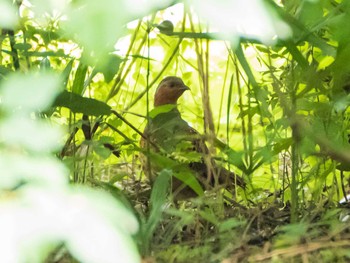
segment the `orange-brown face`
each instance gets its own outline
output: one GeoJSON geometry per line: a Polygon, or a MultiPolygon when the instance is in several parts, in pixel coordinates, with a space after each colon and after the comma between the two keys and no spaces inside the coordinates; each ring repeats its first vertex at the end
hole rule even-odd
{"type": "Polygon", "coordinates": [[[167,104],[176,104],[178,99],[184,92],[185,91],[190,89],[184,84],[184,83],[181,78],[170,76],[171,77],[167,77],[161,81],[156,91],[154,101],[154,106],[159,106],[167,104]]]}

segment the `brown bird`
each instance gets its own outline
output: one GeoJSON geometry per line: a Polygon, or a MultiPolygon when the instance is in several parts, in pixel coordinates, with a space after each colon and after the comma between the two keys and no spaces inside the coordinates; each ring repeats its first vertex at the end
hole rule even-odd
{"type": "Polygon", "coordinates": [[[214,178],[218,178],[217,183],[222,184],[229,184],[233,185],[235,181],[240,186],[244,188],[245,184],[244,180],[240,177],[220,166],[208,155],[209,151],[202,136],[196,130],[189,126],[187,122],[183,120],[180,113],[177,108],[177,102],[179,98],[189,87],[185,85],[181,78],[170,76],[161,81],[155,93],[154,102],[154,109],[150,113],[150,117],[141,139],[140,146],[146,151],[148,146],[151,153],[169,157],[174,162],[167,162],[167,167],[163,167],[159,158],[153,158],[149,154],[149,160],[142,158],[142,167],[145,173],[152,182],[161,170],[170,166],[175,175],[172,180],[172,189],[175,199],[183,199],[197,196],[201,192],[193,186],[198,186],[206,191],[211,188],[216,184],[214,178]],[[193,188],[189,187],[190,184],[193,188]]]}

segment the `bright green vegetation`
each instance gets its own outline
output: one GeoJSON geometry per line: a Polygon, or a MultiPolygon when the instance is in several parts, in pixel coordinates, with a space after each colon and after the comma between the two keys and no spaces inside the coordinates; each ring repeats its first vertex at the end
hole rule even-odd
{"type": "Polygon", "coordinates": [[[240,8],[230,1],[191,1],[160,1],[159,5],[141,7],[137,1],[88,0],[82,1],[58,1],[35,0],[19,2],[0,0],[0,7],[7,15],[0,19],[0,248],[8,253],[0,253],[1,262],[138,262],[140,256],[149,262],[349,262],[349,205],[339,205],[339,201],[349,192],[350,150],[349,138],[350,72],[350,3],[339,0],[312,0],[262,1],[262,9],[253,5],[240,8]],[[139,141],[148,117],[153,114],[153,95],[158,83],[168,75],[180,76],[190,89],[180,98],[178,108],[187,122],[207,138],[211,156],[224,166],[246,179],[247,189],[208,192],[196,199],[175,203],[168,197],[173,162],[185,165],[197,156],[187,152],[174,153],[171,158],[149,154],[150,160],[168,168],[160,173],[152,188],[141,170],[139,141]]]}

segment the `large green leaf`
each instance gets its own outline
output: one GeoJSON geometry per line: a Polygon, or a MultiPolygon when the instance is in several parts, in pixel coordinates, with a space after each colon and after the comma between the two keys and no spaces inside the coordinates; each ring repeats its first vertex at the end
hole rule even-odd
{"type": "Polygon", "coordinates": [[[74,93],[66,91],[64,91],[58,95],[53,105],[55,107],[64,107],[69,108],[72,112],[77,113],[82,113],[88,115],[98,116],[103,115],[109,115],[111,112],[111,107],[107,104],[101,101],[91,98],[86,98],[74,93]]]}

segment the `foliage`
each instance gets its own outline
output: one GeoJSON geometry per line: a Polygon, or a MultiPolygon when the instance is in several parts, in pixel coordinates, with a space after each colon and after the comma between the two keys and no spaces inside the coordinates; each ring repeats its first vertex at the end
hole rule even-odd
{"type": "Polygon", "coordinates": [[[338,207],[338,201],[348,193],[349,149],[349,30],[350,4],[342,0],[245,1],[237,5],[234,1],[195,1],[189,2],[153,1],[139,9],[136,1],[19,1],[15,4],[2,0],[0,6],[8,16],[1,17],[0,97],[0,165],[2,172],[0,179],[2,209],[1,233],[10,234],[8,226],[12,217],[19,221],[24,214],[39,227],[38,235],[22,241],[35,240],[21,248],[14,245],[4,257],[16,256],[17,262],[42,260],[63,241],[73,257],[84,262],[93,262],[106,248],[106,262],[118,256],[114,246],[136,261],[137,257],[130,236],[138,227],[132,212],[138,215],[141,226],[136,237],[141,255],[148,259],[173,262],[264,261],[301,261],[346,262],[349,257],[347,240],[349,225],[344,207],[338,207]],[[191,91],[183,95],[179,107],[184,119],[205,136],[212,156],[226,167],[243,176],[248,184],[247,189],[214,191],[189,201],[173,202],[167,197],[172,168],[180,166],[194,156],[179,151],[170,158],[141,150],[138,143],[147,119],[159,113],[151,107],[156,86],[165,75],[180,75],[191,91]],[[165,168],[149,191],[150,185],[140,168],[139,154],[146,154],[152,161],[165,168]],[[63,211],[72,211],[83,200],[87,205],[70,224],[64,222],[63,211]],[[89,236],[98,235],[100,250],[96,251],[86,243],[89,236]],[[70,186],[68,182],[102,188],[98,192],[70,186]],[[48,212],[40,207],[50,204],[54,207],[48,212]],[[106,242],[101,243],[108,231],[113,233],[106,242]],[[65,176],[67,167],[71,172],[69,180],[65,176]],[[107,195],[103,191],[113,195],[114,199],[107,195]]]}
{"type": "Polygon", "coordinates": [[[135,218],[120,203],[101,192],[93,191],[77,187],[73,188],[68,184],[66,168],[56,159],[52,157],[51,152],[59,147],[58,140],[62,135],[57,126],[49,126],[48,121],[39,116],[31,117],[31,113],[43,110],[52,104],[54,97],[58,92],[58,87],[61,82],[56,74],[45,72],[37,72],[24,75],[17,73],[7,75],[0,88],[0,94],[2,102],[1,137],[2,142],[0,164],[2,172],[1,179],[1,190],[3,201],[0,209],[1,219],[1,238],[0,243],[4,252],[1,257],[2,262],[42,262],[48,255],[51,249],[63,242],[73,256],[83,262],[114,262],[115,256],[130,262],[137,262],[137,254],[129,234],[137,232],[138,224],[135,218]],[[99,240],[99,245],[88,242],[92,239],[99,240]],[[32,92],[39,95],[28,100],[28,97],[32,97],[32,92]],[[116,252],[115,247],[119,247],[120,251],[116,252]]]}

